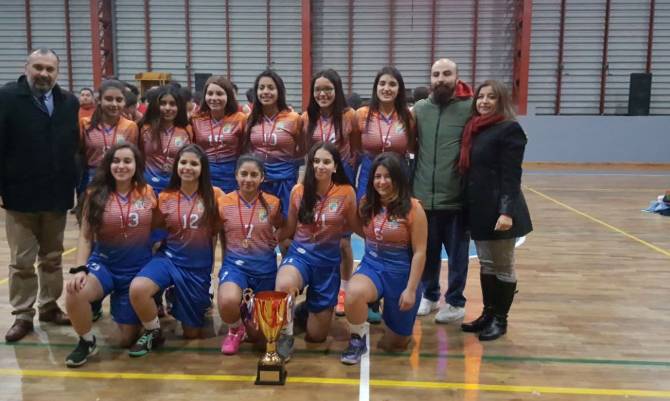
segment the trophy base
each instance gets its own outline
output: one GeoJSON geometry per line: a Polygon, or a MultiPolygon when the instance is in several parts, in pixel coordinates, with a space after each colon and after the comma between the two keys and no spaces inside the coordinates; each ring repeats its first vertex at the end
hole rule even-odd
{"type": "Polygon", "coordinates": [[[257,371],[257,377],[255,383],[257,385],[284,385],[286,381],[287,372],[283,364],[279,365],[262,365],[259,363],[257,371]]]}

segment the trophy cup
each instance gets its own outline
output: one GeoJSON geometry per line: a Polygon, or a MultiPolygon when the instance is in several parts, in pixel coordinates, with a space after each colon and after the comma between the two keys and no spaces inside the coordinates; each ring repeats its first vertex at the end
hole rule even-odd
{"type": "Polygon", "coordinates": [[[287,320],[291,318],[291,313],[290,306],[292,297],[288,294],[284,292],[274,291],[264,291],[256,293],[253,297],[253,310],[254,322],[264,335],[267,341],[266,348],[266,352],[261,358],[258,363],[256,385],[284,385],[286,380],[287,373],[284,366],[284,362],[277,352],[277,342],[282,328],[287,320]]]}

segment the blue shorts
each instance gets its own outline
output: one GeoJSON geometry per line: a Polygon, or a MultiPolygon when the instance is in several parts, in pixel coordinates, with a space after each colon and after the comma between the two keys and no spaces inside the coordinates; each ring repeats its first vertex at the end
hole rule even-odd
{"type": "Polygon", "coordinates": [[[154,190],[156,197],[166,188],[170,181],[171,173],[160,172],[156,172],[146,169],[144,175],[146,181],[154,190]]]}
{"type": "Polygon", "coordinates": [[[251,289],[256,293],[262,291],[271,291],[275,289],[276,276],[276,272],[270,275],[262,276],[254,276],[247,273],[235,266],[228,264],[224,264],[219,271],[219,286],[227,282],[231,282],[237,285],[243,290],[247,288],[251,289]]]}
{"type": "Polygon", "coordinates": [[[317,313],[333,307],[337,304],[337,300],[340,286],[340,268],[339,264],[330,266],[309,264],[296,253],[289,251],[288,255],[281,262],[279,269],[287,265],[294,266],[300,272],[303,282],[303,287],[308,286],[307,295],[307,307],[309,312],[313,313],[317,313]]]}
{"type": "Polygon", "coordinates": [[[161,291],[172,285],[175,285],[175,300],[172,311],[173,316],[187,326],[196,328],[204,326],[204,316],[211,303],[209,291],[211,283],[211,268],[183,268],[175,265],[169,258],[162,254],[158,254],[138,273],[136,277],[146,277],[155,283],[161,291]]]}
{"type": "Polygon", "coordinates": [[[358,268],[354,274],[362,274],[369,278],[373,283],[377,289],[378,299],[384,298],[383,311],[383,318],[386,325],[393,332],[401,336],[410,336],[412,333],[423,290],[422,285],[418,286],[415,296],[415,303],[411,310],[405,311],[400,311],[399,306],[399,300],[400,296],[406,287],[409,277],[409,271],[403,273],[384,270],[384,268],[379,262],[372,260],[368,257],[364,257],[358,268]]]}
{"type": "Polygon", "coordinates": [[[342,164],[343,169],[345,173],[345,174],[349,180],[350,184],[355,187],[356,181],[356,172],[355,168],[345,161],[343,161],[342,164]]]}
{"type": "Polygon", "coordinates": [[[129,287],[134,275],[120,275],[112,273],[109,267],[96,261],[89,261],[87,264],[90,274],[96,277],[103,289],[103,298],[110,294],[111,312],[114,321],[119,324],[138,325],[141,323],[132,306],[129,299],[129,287]]]}
{"type": "Polygon", "coordinates": [[[235,176],[236,160],[224,162],[214,162],[210,161],[210,172],[212,185],[222,189],[225,193],[229,193],[239,188],[235,176]]]}

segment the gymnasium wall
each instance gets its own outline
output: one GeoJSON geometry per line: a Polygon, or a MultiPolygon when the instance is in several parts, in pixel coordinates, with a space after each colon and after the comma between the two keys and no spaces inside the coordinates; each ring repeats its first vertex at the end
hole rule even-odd
{"type": "Polygon", "coordinates": [[[527,134],[528,140],[524,161],[531,162],[600,163],[659,163],[670,164],[670,117],[666,116],[521,116],[519,120],[527,134]]]}

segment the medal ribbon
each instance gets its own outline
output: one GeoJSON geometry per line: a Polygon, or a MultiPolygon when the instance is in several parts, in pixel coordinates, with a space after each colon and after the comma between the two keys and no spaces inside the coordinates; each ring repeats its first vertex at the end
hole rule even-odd
{"type": "Polygon", "coordinates": [[[179,232],[186,231],[190,229],[190,216],[191,216],[198,199],[199,195],[197,192],[190,200],[186,194],[183,195],[192,202],[190,210],[186,219],[186,224],[184,225],[182,218],[180,205],[181,203],[181,197],[182,191],[178,191],[178,198],[177,211],[180,227],[179,232]]]}
{"type": "Polygon", "coordinates": [[[113,145],[116,143],[117,132],[118,128],[118,121],[117,124],[112,127],[106,128],[103,124],[103,129],[102,136],[104,144],[104,148],[103,153],[113,145]],[[110,146],[107,143],[107,136],[112,129],[114,130],[113,133],[110,146]]]}
{"type": "Polygon", "coordinates": [[[319,119],[319,125],[320,131],[321,141],[325,143],[327,140],[327,138],[330,134],[330,132],[333,126],[333,122],[331,120],[329,126],[328,124],[328,128],[324,133],[323,125],[322,120],[323,122],[323,117],[322,117],[320,118],[319,119]]]}
{"type": "Polygon", "coordinates": [[[388,128],[385,136],[382,135],[381,121],[383,117],[381,111],[377,116],[377,120],[382,150],[383,153],[386,148],[386,144],[388,141],[393,124],[394,118],[396,113],[394,111],[388,120],[385,117],[384,119],[388,124],[388,128]]]}
{"type": "Polygon", "coordinates": [[[325,196],[320,205],[318,214],[315,217],[315,223],[313,231],[313,235],[315,236],[317,232],[318,228],[321,224],[321,218],[323,215],[323,210],[327,202],[330,197],[330,193],[334,186],[334,183],[331,183],[329,188],[325,196]]]}
{"type": "Polygon", "coordinates": [[[253,202],[253,206],[249,220],[248,225],[245,226],[243,220],[241,204],[241,196],[238,190],[237,193],[238,196],[237,201],[238,211],[240,222],[245,239],[250,239],[250,226],[254,216],[255,211],[257,206],[258,200],[259,195],[257,195],[253,202]]]}
{"type": "Polygon", "coordinates": [[[270,132],[266,137],[265,128],[265,121],[262,121],[261,124],[263,138],[263,142],[264,144],[268,144],[268,138],[271,137],[275,130],[276,125],[278,118],[278,112],[276,115],[271,118],[265,117],[264,115],[264,120],[268,120],[273,122],[270,132]]]}
{"type": "Polygon", "coordinates": [[[122,231],[125,237],[127,235],[126,233],[129,223],[129,217],[131,205],[131,197],[132,193],[130,191],[127,198],[115,192],[115,199],[120,211],[122,224],[122,231]],[[123,208],[121,202],[121,198],[127,201],[126,215],[124,217],[123,208]]]}
{"type": "Polygon", "coordinates": [[[383,236],[382,232],[386,223],[388,220],[388,214],[386,210],[384,212],[384,218],[379,228],[377,227],[376,223],[376,219],[373,219],[373,225],[374,229],[375,239],[379,240],[383,240],[383,236]]]}

